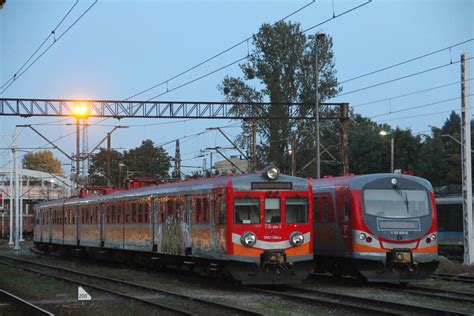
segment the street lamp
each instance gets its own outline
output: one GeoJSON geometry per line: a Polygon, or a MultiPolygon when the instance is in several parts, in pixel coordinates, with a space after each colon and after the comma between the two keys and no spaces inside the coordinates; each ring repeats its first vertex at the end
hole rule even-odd
{"type": "Polygon", "coordinates": [[[315,152],[316,158],[316,179],[320,179],[321,175],[320,168],[320,128],[319,97],[318,95],[319,79],[318,64],[319,66],[318,51],[318,40],[325,38],[325,34],[321,32],[316,34],[315,41],[315,105],[314,109],[315,115],[315,144],[316,154],[315,152]]]}
{"type": "Polygon", "coordinates": [[[76,189],[80,188],[79,187],[79,181],[80,159],[80,120],[88,119],[90,115],[90,111],[88,106],[86,102],[75,102],[74,106],[72,109],[72,114],[76,120],[76,168],[75,173],[76,189]]]}
{"type": "Polygon", "coordinates": [[[384,130],[383,130],[378,133],[382,136],[385,136],[390,135],[391,137],[391,163],[390,172],[393,173],[394,171],[394,136],[393,134],[388,132],[384,130]]]}

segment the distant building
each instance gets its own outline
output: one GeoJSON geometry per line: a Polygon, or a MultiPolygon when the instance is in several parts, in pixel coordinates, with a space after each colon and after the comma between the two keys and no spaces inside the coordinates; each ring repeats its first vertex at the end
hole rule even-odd
{"type": "MultiPolygon", "coordinates": [[[[47,200],[69,197],[75,185],[69,179],[56,175],[34,170],[22,169],[21,172],[21,178],[20,198],[24,213],[29,214],[32,207],[35,203],[47,200]]],[[[10,184],[11,169],[0,169],[0,212],[7,211],[10,207],[10,195],[12,195],[10,184]]]]}
{"type": "Polygon", "coordinates": [[[214,164],[214,168],[221,174],[225,175],[226,174],[238,174],[247,173],[249,170],[249,162],[245,159],[240,158],[242,157],[236,156],[231,156],[229,159],[231,162],[224,160],[217,162],[214,164]],[[243,172],[239,171],[239,169],[243,171],[243,172]],[[238,168],[234,167],[237,166],[238,168]]]}

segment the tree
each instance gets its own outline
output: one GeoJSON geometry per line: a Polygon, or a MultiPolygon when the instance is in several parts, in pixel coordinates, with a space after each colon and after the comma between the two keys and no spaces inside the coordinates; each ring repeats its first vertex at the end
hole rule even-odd
{"type": "MultiPolygon", "coordinates": [[[[274,163],[284,171],[289,171],[289,163],[288,146],[290,137],[298,137],[297,143],[301,145],[298,162],[301,167],[315,157],[308,154],[309,147],[314,147],[313,120],[297,121],[290,121],[286,103],[295,102],[304,102],[309,105],[300,108],[301,116],[312,112],[315,92],[314,77],[314,53],[317,48],[319,56],[319,66],[320,86],[318,90],[321,101],[336,95],[339,91],[335,75],[334,60],[332,49],[332,40],[329,36],[316,42],[315,36],[307,36],[301,31],[299,23],[279,22],[274,25],[264,24],[253,38],[254,48],[246,63],[240,65],[244,78],[226,77],[218,88],[228,102],[260,102],[267,100],[272,103],[269,108],[257,107],[236,108],[234,112],[255,116],[265,117],[270,113],[283,119],[259,119],[257,127],[261,148],[267,158],[263,163],[274,163]],[[258,87],[250,85],[253,81],[258,87]]],[[[241,138],[246,138],[250,134],[249,125],[243,122],[242,127],[244,131],[241,138]]]]}
{"type": "MultiPolygon", "coordinates": [[[[107,161],[109,153],[107,149],[101,148],[99,153],[92,155],[90,164],[89,173],[89,182],[93,185],[100,185],[104,186],[108,184],[107,177],[107,161]]],[[[123,160],[123,155],[119,152],[115,150],[111,149],[110,152],[110,168],[111,172],[110,179],[110,184],[114,187],[120,187],[120,182],[124,179],[125,175],[125,171],[120,170],[120,164],[123,160]]]]}
{"type": "Polygon", "coordinates": [[[171,166],[170,158],[165,150],[161,147],[156,147],[152,140],[144,140],[140,146],[125,152],[124,155],[124,163],[129,172],[133,172],[134,175],[155,177],[170,178],[168,173],[171,166]]]}
{"type": "Polygon", "coordinates": [[[29,153],[26,154],[23,159],[23,164],[26,169],[41,171],[48,173],[60,175],[63,173],[60,160],[56,159],[51,151],[45,150],[46,151],[41,151],[29,153]]]}

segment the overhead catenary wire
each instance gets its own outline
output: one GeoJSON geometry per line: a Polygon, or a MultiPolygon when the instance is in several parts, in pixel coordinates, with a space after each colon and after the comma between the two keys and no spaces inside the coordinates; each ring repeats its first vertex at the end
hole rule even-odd
{"type": "Polygon", "coordinates": [[[379,69],[360,75],[342,81],[338,83],[339,85],[358,79],[375,74],[380,72],[400,66],[417,60],[422,59],[427,57],[444,51],[449,50],[455,47],[465,44],[474,40],[474,38],[471,38],[464,41],[448,46],[444,48],[421,55],[401,62],[396,63],[392,65],[383,67],[379,69]]]}
{"type": "Polygon", "coordinates": [[[97,2],[99,0],[95,0],[75,21],[50,44],[41,54],[37,57],[23,70],[15,75],[15,77],[9,84],[5,86],[1,92],[0,90],[0,94],[2,94],[18,79],[26,72],[53,46],[73,27],[79,20],[81,20],[84,15],[88,13],[97,2]]]}
{"type": "MultiPolygon", "coordinates": [[[[184,87],[195,82],[207,77],[229,67],[239,63],[240,62],[247,59],[252,56],[257,54],[260,52],[254,52],[231,62],[225,65],[220,67],[217,69],[207,73],[196,78],[188,81],[174,88],[170,89],[153,97],[148,99],[147,101],[150,101],[164,95],[168,93],[184,87]]],[[[308,28],[301,32],[305,33],[315,28],[331,21],[351,12],[364,6],[372,2],[372,0],[367,1],[354,7],[323,21],[308,28]]]]}
{"type": "MultiPolygon", "coordinates": [[[[153,89],[168,83],[173,80],[180,77],[185,74],[217,58],[239,46],[245,43],[249,40],[253,38],[254,34],[241,41],[223,50],[216,54],[193,66],[188,68],[185,70],[161,82],[139,92],[123,100],[128,100],[147,92],[153,89]]],[[[287,15],[276,22],[273,25],[285,20],[303,10],[311,5],[317,1],[313,0],[305,5],[287,15]]]]}
{"type": "MultiPolygon", "coordinates": [[[[388,115],[396,114],[397,113],[404,112],[416,109],[427,107],[435,105],[452,101],[461,99],[461,97],[456,97],[448,99],[434,102],[433,102],[417,106],[415,106],[398,110],[385,113],[369,117],[371,119],[388,115]]],[[[471,96],[474,94],[470,94],[467,96],[471,96]]]]}
{"type": "MultiPolygon", "coordinates": [[[[457,112],[455,113],[462,111],[458,108],[454,109],[452,109],[444,111],[437,112],[433,112],[420,114],[402,117],[395,118],[382,120],[378,120],[375,122],[380,123],[389,122],[394,121],[408,119],[420,117],[435,115],[440,114],[444,114],[453,112],[457,112]]],[[[474,107],[470,107],[470,109],[474,109],[474,107]]]]}
{"type": "Polygon", "coordinates": [[[55,35],[55,33],[58,28],[67,17],[72,11],[77,4],[78,4],[79,0],[76,0],[76,1],[56,26],[43,41],[33,53],[23,64],[5,83],[0,86],[0,90],[12,80],[16,80],[15,79],[17,75],[33,57],[50,38],[55,35]]]}

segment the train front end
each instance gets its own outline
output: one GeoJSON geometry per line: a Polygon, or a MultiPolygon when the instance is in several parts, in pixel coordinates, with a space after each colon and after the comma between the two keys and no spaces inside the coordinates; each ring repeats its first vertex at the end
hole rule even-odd
{"type": "Polygon", "coordinates": [[[233,221],[228,224],[227,248],[230,259],[229,270],[233,277],[243,284],[281,284],[298,283],[307,278],[312,269],[313,252],[312,248],[312,198],[311,187],[305,179],[280,174],[277,168],[269,168],[260,174],[256,174],[239,177],[235,177],[232,181],[231,192],[228,196],[229,209],[227,218],[233,221]]]}
{"type": "Polygon", "coordinates": [[[357,213],[353,220],[352,231],[352,254],[357,270],[370,281],[391,281],[406,283],[416,279],[424,279],[434,272],[438,265],[438,256],[436,206],[432,186],[426,179],[398,174],[378,174],[374,175],[355,177],[348,183],[352,190],[357,213]]]}

